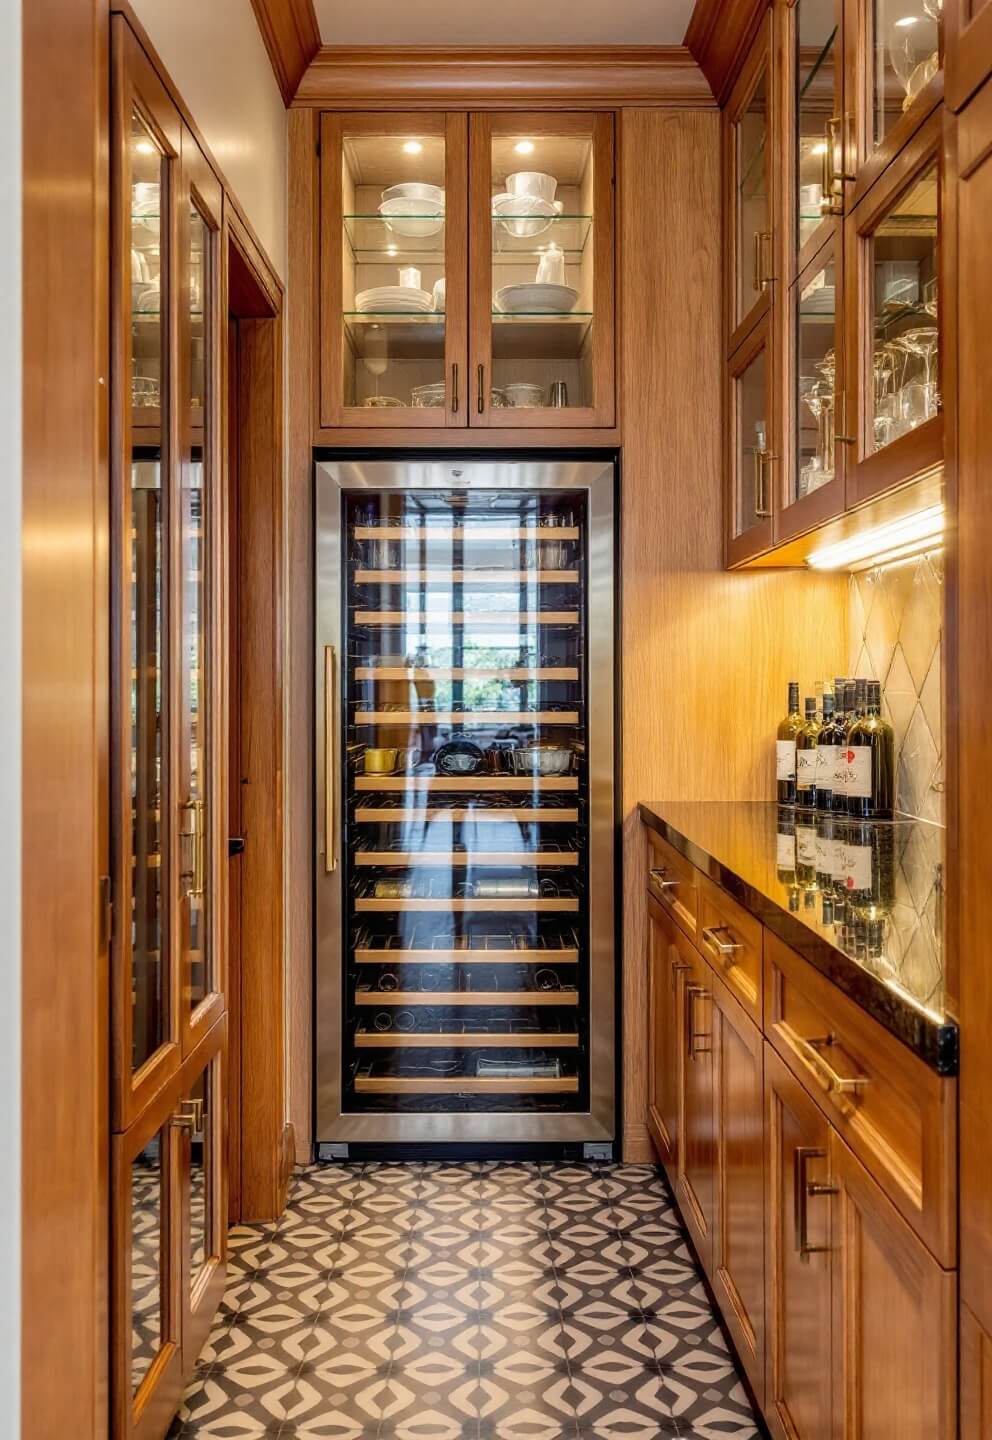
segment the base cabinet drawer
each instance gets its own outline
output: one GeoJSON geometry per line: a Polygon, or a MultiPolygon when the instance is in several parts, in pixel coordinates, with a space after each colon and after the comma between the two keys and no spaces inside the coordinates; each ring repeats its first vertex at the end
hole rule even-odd
{"type": "Polygon", "coordinates": [[[730,991],[760,1027],[762,1017],[762,932],[763,926],[703,874],[699,876],[697,925],[699,948],[722,978],[730,991]]]}
{"type": "Polygon", "coordinates": [[[648,830],[648,866],[647,883],[649,893],[667,909],[691,938],[696,938],[697,920],[697,872],[691,863],[653,831],[648,830]]]}
{"type": "Polygon", "coordinates": [[[681,1006],[679,998],[680,978],[685,966],[678,949],[679,933],[672,919],[650,896],[647,903],[647,922],[649,1009],[648,1128],[664,1164],[674,1173],[678,1160],[680,1071],[682,1050],[681,1006]]]}

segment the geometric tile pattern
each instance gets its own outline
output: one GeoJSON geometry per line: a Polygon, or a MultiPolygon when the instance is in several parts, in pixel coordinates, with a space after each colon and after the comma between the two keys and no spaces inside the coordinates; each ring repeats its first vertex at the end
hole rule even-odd
{"type": "Polygon", "coordinates": [[[610,1440],[745,1440],[761,1433],[714,1315],[662,1174],[655,1167],[575,1163],[426,1162],[317,1165],[297,1172],[286,1213],[273,1226],[237,1227],[229,1234],[229,1288],[170,1435],[208,1440],[610,1440]]]}

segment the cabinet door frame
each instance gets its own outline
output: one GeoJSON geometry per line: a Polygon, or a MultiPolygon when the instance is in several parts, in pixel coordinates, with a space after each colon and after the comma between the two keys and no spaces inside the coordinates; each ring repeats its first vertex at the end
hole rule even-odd
{"type": "Polygon", "coordinates": [[[615,218],[615,148],[613,112],[572,110],[540,112],[479,112],[469,115],[469,351],[468,423],[472,428],[507,429],[612,428],[616,419],[615,218]],[[593,147],[593,263],[592,406],[493,409],[491,400],[493,366],[492,197],[492,137],[523,132],[535,135],[591,134],[593,147]]]}
{"type": "Polygon", "coordinates": [[[174,787],[170,844],[173,920],[173,961],[179,978],[181,1051],[185,1060],[224,1011],[226,988],[227,884],[227,717],[226,686],[228,633],[225,588],[228,510],[224,451],[221,358],[226,331],[226,296],[222,295],[223,192],[220,184],[189,129],[183,125],[177,253],[179,302],[174,317],[181,401],[175,408],[174,524],[170,535],[173,613],[178,619],[170,635],[173,706],[172,738],[168,753],[174,787]],[[182,469],[190,463],[195,428],[191,395],[189,312],[189,278],[182,269],[189,242],[189,209],[194,204],[209,235],[209,284],[205,256],[204,275],[204,403],[200,426],[203,455],[205,503],[209,499],[208,543],[200,553],[205,568],[203,642],[206,648],[208,725],[205,743],[208,760],[203,845],[207,848],[204,869],[208,902],[205,934],[210,962],[204,998],[192,1005],[186,937],[192,916],[192,896],[182,894],[181,814],[189,789],[188,756],[182,715],[185,637],[183,633],[182,469]]]}
{"type": "Polygon", "coordinates": [[[781,462],[777,375],[773,312],[770,307],[726,365],[725,426],[725,502],[726,564],[731,568],[771,549],[773,544],[776,501],[779,487],[777,467],[781,462]],[[765,502],[767,512],[748,528],[735,535],[738,488],[738,456],[737,435],[738,416],[737,381],[763,349],[766,357],[765,390],[765,407],[767,418],[767,462],[774,472],[766,479],[759,482],[758,471],[746,481],[756,486],[756,511],[759,497],[765,502]]]}
{"type": "Polygon", "coordinates": [[[112,1137],[111,1352],[112,1408],[114,1433],[118,1440],[161,1440],[180,1404],[184,1382],[183,1327],[181,1298],[180,1223],[182,1182],[177,1134],[171,1122],[178,1092],[175,1077],[127,1132],[112,1137]],[[166,1172],[164,1215],[161,1224],[165,1281],[164,1329],[166,1340],[136,1393],[131,1384],[132,1249],[130,1219],[132,1211],[132,1163],[159,1130],[164,1136],[163,1162],[166,1172]]]}
{"type": "MultiPolygon", "coordinates": [[[[874,310],[873,295],[874,276],[869,261],[872,234],[898,199],[935,162],[938,167],[938,196],[942,188],[942,112],[938,109],[919,130],[868,196],[845,221],[844,267],[845,281],[844,323],[845,327],[845,414],[853,444],[847,446],[846,506],[849,510],[943,463],[943,419],[942,411],[878,451],[867,448],[874,418],[865,402],[869,392],[874,338],[869,325],[874,310]]],[[[943,318],[939,318],[938,377],[942,374],[941,354],[945,344],[943,318]]],[[[942,217],[938,216],[938,265],[942,271],[942,217]]],[[[938,276],[938,297],[943,291],[943,274],[938,276]]]]}
{"type": "Polygon", "coordinates": [[[389,431],[401,430],[466,428],[471,393],[467,369],[468,239],[467,191],[468,183],[468,116],[454,112],[381,113],[327,112],[320,114],[318,210],[319,263],[319,294],[316,301],[318,319],[319,423],[322,428],[355,428],[389,431]],[[393,410],[344,405],[343,250],[343,146],[345,134],[407,135],[416,132],[445,138],[445,314],[444,369],[446,393],[444,410],[406,406],[393,410]]]}
{"type": "Polygon", "coordinates": [[[675,1187],[683,1219],[704,1269],[712,1278],[715,1189],[716,1175],[712,1162],[715,1134],[714,1008],[711,970],[688,941],[677,934],[677,947],[685,968],[679,972],[677,992],[680,1036],[679,1135],[678,1159],[675,1187]],[[695,1157],[697,1143],[701,1145],[703,1154],[710,1156],[707,1181],[709,1195],[702,1195],[694,1182],[693,1171],[699,1169],[695,1157]],[[696,1002],[708,1008],[709,1030],[697,1030],[695,1012],[696,1002]],[[699,1080],[703,1067],[709,1073],[703,1078],[701,1102],[698,1108],[690,1102],[694,1080],[699,1080]],[[700,1121],[706,1125],[708,1134],[700,1133],[700,1121]],[[709,1098],[704,1092],[708,1082],[709,1098]]]}
{"type": "Polygon", "coordinates": [[[180,1260],[183,1354],[183,1374],[189,1379],[208,1336],[225,1289],[227,1252],[227,1049],[227,1019],[224,1015],[214,1026],[191,1062],[183,1067],[184,1091],[190,1088],[204,1070],[210,1070],[210,1083],[214,1096],[208,1114],[208,1133],[216,1182],[209,1189],[209,1234],[216,1238],[216,1247],[211,1245],[194,1287],[192,1282],[191,1223],[191,1141],[188,1129],[180,1131],[178,1138],[181,1184],[178,1245],[180,1260]]]}
{"type": "Polygon", "coordinates": [[[112,16],[111,188],[112,362],[111,385],[111,750],[111,825],[113,918],[111,949],[112,1031],[112,1124],[115,1131],[127,1130],[180,1065],[181,1047],[179,974],[172,957],[174,922],[170,906],[172,774],[162,775],[160,791],[161,860],[160,880],[162,989],[164,1016],[162,1044],[133,1071],[131,798],[130,728],[132,519],[131,476],[134,417],[131,402],[132,363],[130,281],[131,242],[129,136],[131,113],[137,109],[168,160],[167,261],[160,301],[165,372],[160,378],[160,490],[163,512],[160,572],[163,597],[161,679],[163,689],[161,753],[164,770],[172,733],[171,701],[173,694],[168,635],[172,625],[172,562],[167,542],[174,514],[175,429],[173,422],[179,385],[175,330],[171,323],[178,278],[178,228],[182,123],[180,114],[123,16],[112,16]]]}
{"type": "Polygon", "coordinates": [[[782,307],[782,322],[779,333],[782,359],[781,424],[781,458],[778,465],[778,483],[774,505],[774,532],[776,544],[792,539],[844,513],[847,458],[850,449],[846,419],[849,398],[845,383],[845,329],[844,325],[845,279],[843,233],[837,224],[826,231],[821,247],[809,257],[789,291],[787,301],[782,307]],[[797,416],[799,404],[798,308],[802,289],[832,258],[835,275],[834,349],[836,366],[834,432],[835,472],[833,478],[815,491],[789,503],[786,496],[794,481],[797,464],[797,416]]]}
{"type": "Polygon", "coordinates": [[[778,166],[774,133],[780,108],[777,104],[778,69],[773,63],[772,14],[769,8],[752,43],[722,114],[724,194],[725,317],[724,330],[727,357],[732,357],[755,327],[766,321],[773,304],[774,291],[778,281],[776,273],[765,278],[758,299],[738,320],[739,242],[737,208],[737,127],[753,96],[762,74],[765,78],[767,123],[766,158],[768,182],[768,223],[770,227],[766,248],[772,271],[780,274],[778,166]]]}
{"type": "Polygon", "coordinates": [[[682,1011],[679,1001],[679,976],[687,968],[679,953],[676,927],[661,905],[649,893],[647,897],[649,1000],[649,1079],[648,1126],[667,1169],[674,1175],[678,1166],[681,1058],[683,1042],[682,1011]],[[658,1091],[665,1087],[669,1092],[665,1100],[658,1104],[658,1091]],[[665,1027],[666,1014],[672,1023],[665,1027]]]}
{"type": "Polygon", "coordinates": [[[952,111],[960,111],[992,74],[992,4],[987,0],[959,0],[958,4],[951,4],[943,11],[944,40],[945,90],[946,102],[952,111]]]}

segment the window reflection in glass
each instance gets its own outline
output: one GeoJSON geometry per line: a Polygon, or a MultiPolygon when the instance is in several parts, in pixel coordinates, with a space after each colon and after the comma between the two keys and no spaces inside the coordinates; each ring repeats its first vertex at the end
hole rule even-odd
{"type": "Polygon", "coordinates": [[[136,1393],[149,1372],[161,1347],[163,1331],[163,1251],[164,1181],[163,1150],[167,1131],[155,1135],[133,1161],[131,1169],[131,1389],[136,1393]]]}

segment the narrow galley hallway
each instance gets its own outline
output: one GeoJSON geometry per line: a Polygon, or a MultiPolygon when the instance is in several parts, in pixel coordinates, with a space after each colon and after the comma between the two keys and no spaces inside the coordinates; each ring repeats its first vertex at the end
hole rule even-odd
{"type": "Polygon", "coordinates": [[[746,1440],[760,1433],[659,1171],[647,1166],[540,1163],[346,1163],[298,1171],[287,1211],[276,1225],[233,1229],[226,1297],[170,1436],[218,1440],[542,1440],[746,1440]]]}

